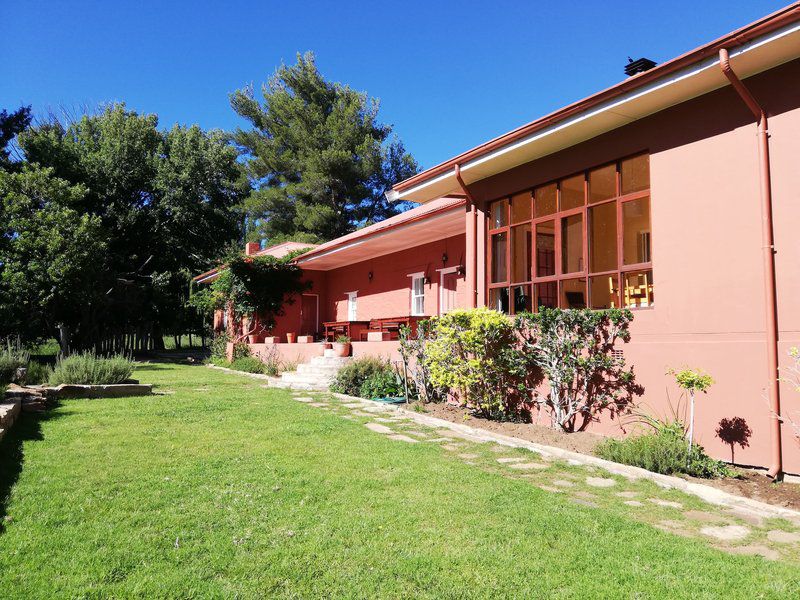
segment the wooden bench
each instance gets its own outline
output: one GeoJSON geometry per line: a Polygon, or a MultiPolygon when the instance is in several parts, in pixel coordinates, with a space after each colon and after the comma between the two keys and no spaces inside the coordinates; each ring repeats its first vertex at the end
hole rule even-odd
{"type": "Polygon", "coordinates": [[[399,317],[389,317],[370,319],[368,328],[361,332],[360,340],[364,341],[368,339],[370,333],[376,334],[388,334],[390,340],[394,340],[399,339],[401,327],[405,326],[410,327],[413,334],[416,330],[416,326],[418,322],[429,318],[428,316],[401,316],[399,317]]]}

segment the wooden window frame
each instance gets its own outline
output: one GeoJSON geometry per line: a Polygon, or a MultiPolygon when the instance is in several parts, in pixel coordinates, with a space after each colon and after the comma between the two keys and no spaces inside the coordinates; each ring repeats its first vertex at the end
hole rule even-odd
{"type": "Polygon", "coordinates": [[[425,272],[407,274],[410,279],[409,312],[410,316],[425,316],[425,272]],[[414,309],[414,302],[415,298],[422,298],[422,312],[417,313],[414,309]],[[416,296],[414,290],[414,285],[417,280],[422,280],[422,294],[416,296]]]}
{"type": "MultiPolygon", "coordinates": [[[[509,295],[509,314],[514,314],[513,289],[517,286],[528,286],[531,294],[535,300],[534,285],[556,281],[558,306],[562,304],[563,282],[576,279],[584,279],[584,294],[586,306],[591,308],[591,277],[614,276],[616,281],[616,305],[622,307],[624,299],[624,274],[635,271],[650,271],[652,278],[653,264],[652,231],[652,198],[650,185],[644,190],[622,194],[622,161],[646,155],[649,161],[649,152],[644,151],[593,166],[496,199],[487,203],[487,262],[485,287],[487,303],[493,289],[507,288],[509,295]],[[590,270],[589,253],[589,209],[615,203],[617,269],[594,272],[590,270]],[[624,265],[624,247],[623,205],[646,197],[650,197],[650,261],[624,265]],[[562,219],[579,214],[582,219],[582,271],[563,273],[562,230],[562,219]],[[529,276],[526,282],[513,282],[512,247],[512,227],[529,224],[531,228],[532,242],[529,276]],[[554,228],[555,274],[537,278],[536,225],[553,220],[554,228]],[[614,164],[615,168],[615,196],[589,204],[589,172],[614,164]],[[582,206],[561,211],[561,181],[583,174],[584,192],[584,201],[582,206]],[[506,279],[501,282],[491,282],[494,248],[492,236],[506,233],[506,279]],[[535,190],[555,183],[557,188],[556,211],[545,216],[536,217],[534,204],[535,190]],[[527,194],[531,203],[531,219],[511,224],[512,199],[527,194]],[[493,203],[507,200],[505,226],[492,228],[493,203]]],[[[631,310],[653,310],[654,302],[645,307],[627,307],[631,310]]],[[[539,308],[534,304],[531,308],[536,312],[539,308]]]]}

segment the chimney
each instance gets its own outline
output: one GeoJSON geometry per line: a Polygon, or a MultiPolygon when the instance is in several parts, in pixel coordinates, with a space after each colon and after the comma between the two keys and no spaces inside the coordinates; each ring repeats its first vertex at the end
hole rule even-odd
{"type": "Polygon", "coordinates": [[[248,242],[245,246],[245,254],[248,256],[253,255],[260,251],[261,247],[260,242],[248,242]]]}
{"type": "Polygon", "coordinates": [[[634,61],[632,58],[628,57],[628,63],[624,69],[627,76],[632,76],[649,70],[656,66],[655,62],[646,58],[640,58],[634,61]]]}

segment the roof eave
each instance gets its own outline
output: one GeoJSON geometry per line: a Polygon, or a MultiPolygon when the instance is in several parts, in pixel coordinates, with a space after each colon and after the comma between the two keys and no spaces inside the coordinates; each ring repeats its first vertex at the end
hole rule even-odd
{"type": "MultiPolygon", "coordinates": [[[[619,108],[628,100],[647,94],[658,94],[660,90],[668,98],[667,86],[703,72],[716,65],[719,48],[727,48],[734,58],[788,35],[799,37],[800,1],[785,8],[697,49],[678,57],[648,71],[624,80],[618,84],[487,142],[395,185],[386,195],[391,201],[406,200],[425,202],[459,188],[455,178],[455,165],[459,165],[468,183],[496,174],[485,164],[494,157],[514,152],[518,146],[566,129],[571,125],[592,118],[600,118],[600,113],[619,108]],[[475,168],[483,164],[480,174],[475,168]]],[[[712,84],[702,92],[690,95],[640,115],[631,114],[617,123],[584,139],[590,138],[681,102],[723,86],[727,83],[718,72],[708,79],[712,84]]],[[[529,157],[517,164],[522,164],[553,152],[546,151],[538,156],[529,157]]],[[[765,63],[761,71],[778,65],[765,63]]],[[[749,69],[751,75],[760,70],[749,69]]],[[[507,155],[504,163],[512,162],[507,155]]],[[[562,147],[568,147],[575,143],[568,143],[562,147]]],[[[800,42],[796,56],[800,54],[800,42]]],[[[768,59],[770,53],[763,53],[768,59]]]]}

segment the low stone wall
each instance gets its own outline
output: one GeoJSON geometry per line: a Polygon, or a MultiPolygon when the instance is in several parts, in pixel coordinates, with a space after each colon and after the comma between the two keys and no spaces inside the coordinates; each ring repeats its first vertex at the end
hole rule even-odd
{"type": "Polygon", "coordinates": [[[7,400],[0,403],[0,440],[2,440],[5,434],[15,422],[21,411],[21,402],[18,398],[14,400],[7,400]]]}

